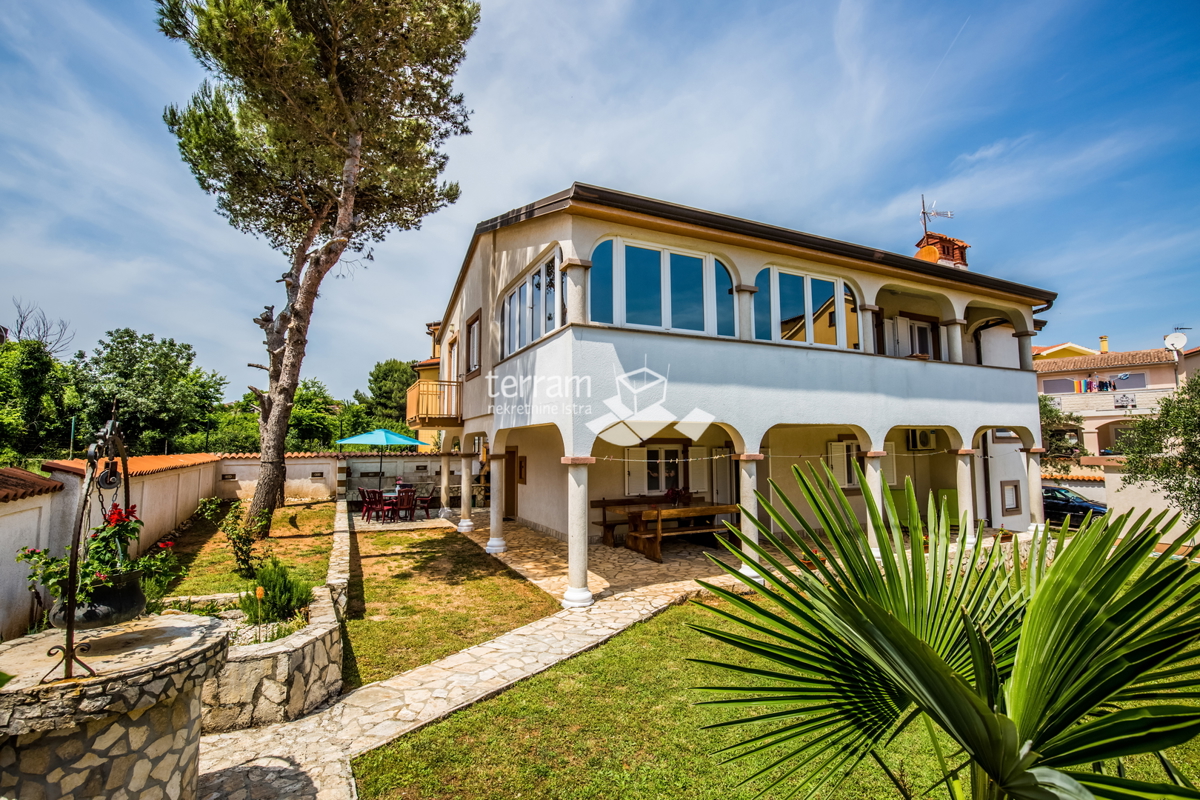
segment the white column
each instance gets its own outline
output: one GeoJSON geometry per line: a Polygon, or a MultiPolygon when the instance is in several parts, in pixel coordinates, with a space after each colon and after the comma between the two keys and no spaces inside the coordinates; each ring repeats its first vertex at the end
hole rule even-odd
{"type": "Polygon", "coordinates": [[[946,327],[948,348],[949,361],[953,363],[963,363],[963,332],[966,321],[961,319],[942,320],[942,325],[946,327]]]}
{"type": "Polygon", "coordinates": [[[1011,335],[1018,339],[1020,366],[1021,370],[1033,370],[1033,359],[1031,338],[1036,335],[1036,332],[1018,332],[1011,335]]]}
{"type": "Polygon", "coordinates": [[[960,544],[969,543],[965,545],[974,548],[976,543],[976,525],[974,517],[974,497],[972,475],[973,450],[960,449],[955,451],[956,469],[956,491],[958,499],[958,510],[960,519],[954,522],[960,525],[959,538],[960,544]],[[961,519],[965,513],[966,518],[965,522],[961,519]]]}
{"type": "Polygon", "coordinates": [[[462,465],[461,486],[461,497],[460,520],[457,530],[461,532],[469,532],[475,530],[471,517],[472,483],[472,457],[463,457],[461,461],[462,465]]]}
{"type": "Polygon", "coordinates": [[[859,308],[861,319],[863,341],[862,342],[862,350],[867,353],[876,353],[875,319],[875,315],[881,313],[882,309],[878,306],[866,304],[861,304],[859,308]]]}
{"type": "Polygon", "coordinates": [[[1027,459],[1028,500],[1031,526],[1043,526],[1045,522],[1042,492],[1042,486],[1040,464],[1041,454],[1045,452],[1044,448],[1024,449],[1027,459]]]}
{"type": "Polygon", "coordinates": [[[505,457],[493,455],[489,457],[490,473],[490,508],[489,539],[485,547],[485,551],[490,554],[504,553],[507,550],[503,527],[505,488],[504,483],[505,478],[504,471],[505,457]]]}
{"type": "MultiPolygon", "coordinates": [[[[866,487],[870,492],[886,525],[886,501],[883,495],[883,478],[882,459],[887,455],[886,451],[870,451],[864,454],[864,475],[866,487]]],[[[869,515],[866,528],[868,544],[874,554],[878,555],[879,551],[878,539],[880,535],[885,535],[887,531],[876,531],[869,515]]]]}
{"type": "Polygon", "coordinates": [[[753,317],[753,296],[759,289],[752,285],[737,284],[735,288],[739,322],[738,333],[738,338],[746,340],[754,340],[753,317]]]}
{"type": "Polygon", "coordinates": [[[440,486],[441,502],[442,509],[449,507],[450,464],[450,456],[447,454],[441,454],[441,482],[440,486]]]}
{"type": "Polygon", "coordinates": [[[565,280],[562,289],[566,291],[567,305],[567,324],[580,324],[585,322],[587,318],[586,307],[586,287],[587,271],[592,265],[590,261],[572,258],[564,259],[560,267],[560,271],[565,280]]]}
{"type": "Polygon", "coordinates": [[[566,464],[568,473],[567,486],[568,584],[562,602],[564,608],[586,607],[593,604],[593,597],[588,585],[588,530],[589,526],[588,491],[588,466],[596,461],[594,457],[573,457],[567,456],[562,458],[562,463],[566,464]]]}
{"type": "MultiPolygon", "coordinates": [[[[742,521],[741,529],[744,535],[757,545],[759,541],[758,529],[747,518],[756,518],[758,513],[758,502],[755,492],[757,488],[757,463],[765,458],[761,453],[744,453],[733,456],[739,462],[740,492],[740,503],[745,510],[742,521]]],[[[761,584],[765,582],[759,572],[748,564],[744,563],[740,569],[741,573],[752,578],[761,584]]],[[[760,558],[748,544],[743,543],[743,553],[752,563],[760,563],[760,558]]]]}

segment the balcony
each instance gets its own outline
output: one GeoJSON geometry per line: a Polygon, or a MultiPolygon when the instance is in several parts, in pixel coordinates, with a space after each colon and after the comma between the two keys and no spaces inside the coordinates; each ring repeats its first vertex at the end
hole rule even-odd
{"type": "Polygon", "coordinates": [[[1169,396],[1173,392],[1168,389],[1150,390],[1135,390],[1079,393],[1075,394],[1051,395],[1051,402],[1065,412],[1072,413],[1098,412],[1103,413],[1121,413],[1128,410],[1139,409],[1153,409],[1163,397],[1169,396]]]}
{"type": "Polygon", "coordinates": [[[419,380],[409,388],[407,395],[407,423],[414,429],[444,429],[462,427],[462,382],[452,381],[419,380]]]}

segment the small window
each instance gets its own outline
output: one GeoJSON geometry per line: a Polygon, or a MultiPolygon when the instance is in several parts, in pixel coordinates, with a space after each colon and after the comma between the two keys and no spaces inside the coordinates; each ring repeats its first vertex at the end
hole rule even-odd
{"type": "Polygon", "coordinates": [[[544,329],[547,334],[556,329],[560,323],[556,318],[556,272],[555,265],[552,260],[544,265],[544,290],[545,294],[544,309],[544,329]]]}
{"type": "Polygon", "coordinates": [[[810,282],[812,298],[813,342],[817,344],[836,346],[838,342],[837,296],[835,292],[836,284],[832,281],[813,278],[810,282]]]}
{"type": "Polygon", "coordinates": [[[1112,381],[1115,382],[1117,390],[1139,389],[1145,389],[1147,385],[1146,373],[1121,373],[1112,376],[1112,381]]]}
{"type": "Polygon", "coordinates": [[[844,285],[844,304],[845,308],[847,347],[856,350],[861,350],[861,343],[859,331],[858,306],[856,296],[853,290],[849,285],[844,285]]]}
{"type": "Polygon", "coordinates": [[[704,276],[704,260],[699,257],[670,253],[670,278],[671,328],[703,332],[705,327],[704,276]]]}
{"type": "Polygon", "coordinates": [[[1006,516],[1020,514],[1022,510],[1021,506],[1020,489],[1020,481],[1002,481],[1000,484],[1000,490],[1002,506],[1002,514],[1006,516]]]}
{"type": "Polygon", "coordinates": [[[720,260],[715,262],[717,321],[717,334],[721,336],[736,336],[735,314],[737,301],[732,278],[728,269],[720,260]]]}
{"type": "Polygon", "coordinates": [[[1043,393],[1048,394],[1054,394],[1075,393],[1075,381],[1068,379],[1044,379],[1042,383],[1043,393]]]}
{"type": "Polygon", "coordinates": [[[477,311],[466,323],[466,379],[478,375],[481,369],[481,323],[480,312],[477,311]]]}
{"type": "Polygon", "coordinates": [[[531,325],[530,342],[539,339],[543,332],[542,327],[543,322],[542,311],[542,272],[538,270],[532,274],[529,282],[530,290],[531,325]]]}
{"type": "Polygon", "coordinates": [[[808,334],[805,285],[805,277],[788,273],[780,273],[777,280],[779,296],[779,338],[785,341],[809,342],[808,334]]]}
{"type": "Polygon", "coordinates": [[[753,308],[755,338],[761,340],[769,340],[773,339],[772,330],[772,295],[771,282],[772,270],[764,269],[759,271],[755,279],[755,286],[758,291],[754,293],[753,308]]]}
{"type": "Polygon", "coordinates": [[[997,443],[1020,442],[1021,440],[1019,435],[1011,429],[997,428],[992,430],[992,442],[997,443]]]}
{"type": "Polygon", "coordinates": [[[611,239],[598,245],[594,250],[592,256],[592,266],[588,271],[589,321],[610,324],[614,323],[613,290],[613,256],[614,244],[611,239]]]}

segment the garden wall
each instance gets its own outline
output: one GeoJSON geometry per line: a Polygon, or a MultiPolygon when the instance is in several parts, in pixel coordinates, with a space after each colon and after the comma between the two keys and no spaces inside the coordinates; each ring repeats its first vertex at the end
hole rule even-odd
{"type": "Polygon", "coordinates": [[[40,598],[29,591],[27,585],[29,570],[26,564],[15,561],[15,554],[24,546],[61,551],[69,543],[63,531],[52,526],[55,500],[63,493],[63,484],[16,468],[0,469],[0,642],[23,636],[39,615],[39,609],[48,598],[40,598]]]}
{"type": "MultiPolygon", "coordinates": [[[[285,456],[285,497],[293,499],[328,500],[334,498],[337,492],[339,462],[336,453],[290,453],[285,456]]],[[[224,454],[221,458],[215,492],[216,497],[229,500],[236,499],[248,500],[253,496],[260,471],[259,454],[254,453],[240,454],[224,454]]]]}

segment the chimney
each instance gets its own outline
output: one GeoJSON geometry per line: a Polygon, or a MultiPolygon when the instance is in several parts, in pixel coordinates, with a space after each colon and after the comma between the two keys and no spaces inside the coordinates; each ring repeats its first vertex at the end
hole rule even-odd
{"type": "Polygon", "coordinates": [[[1100,346],[1100,352],[1103,354],[1109,352],[1108,336],[1099,336],[1100,346]]]}
{"type": "Polygon", "coordinates": [[[919,248],[915,258],[964,270],[968,269],[966,254],[966,250],[970,245],[960,240],[936,232],[929,232],[915,245],[919,248]]]}

